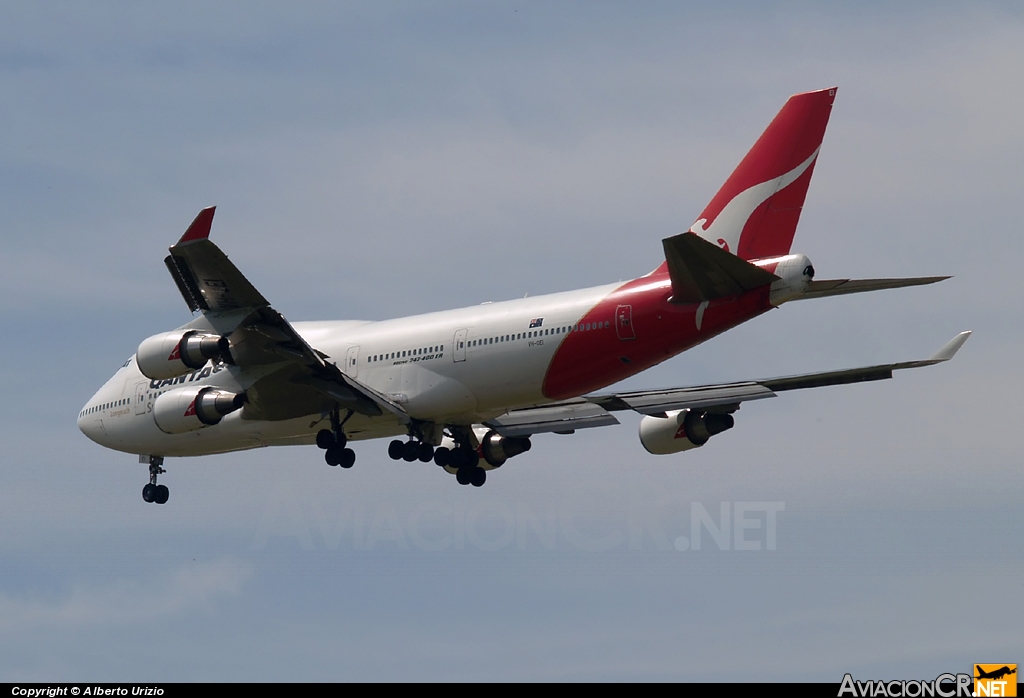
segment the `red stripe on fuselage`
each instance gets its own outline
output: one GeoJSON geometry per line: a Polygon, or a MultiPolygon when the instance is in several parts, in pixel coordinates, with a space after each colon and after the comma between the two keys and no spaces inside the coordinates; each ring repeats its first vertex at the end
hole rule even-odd
{"type": "Polygon", "coordinates": [[[741,295],[712,301],[704,310],[700,330],[697,325],[698,304],[671,304],[668,299],[673,295],[668,274],[655,273],[624,284],[598,303],[580,319],[580,327],[599,326],[595,329],[571,332],[565,336],[550,363],[542,387],[543,394],[551,400],[565,399],[594,391],[638,373],[770,309],[768,286],[741,295]],[[633,339],[621,339],[629,334],[617,329],[617,308],[628,305],[633,339]]]}

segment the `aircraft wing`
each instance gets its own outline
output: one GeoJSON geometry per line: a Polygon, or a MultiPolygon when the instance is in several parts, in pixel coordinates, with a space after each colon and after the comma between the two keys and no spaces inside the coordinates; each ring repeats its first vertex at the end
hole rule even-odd
{"type": "Polygon", "coordinates": [[[698,409],[705,412],[726,413],[735,412],[743,401],[775,397],[781,391],[890,379],[896,370],[927,366],[950,360],[971,335],[969,330],[957,335],[928,359],[758,380],[648,391],[638,391],[586,396],[573,400],[511,411],[486,424],[505,437],[550,432],[568,432],[578,428],[587,428],[619,423],[610,412],[632,410],[646,415],[663,416],[666,412],[684,409],[698,409]]]}
{"type": "Polygon", "coordinates": [[[190,310],[203,312],[203,323],[229,340],[231,362],[240,366],[281,365],[258,380],[247,392],[246,416],[255,419],[279,420],[323,412],[326,405],[335,403],[359,413],[375,416],[389,412],[403,422],[408,424],[409,418],[402,408],[386,397],[348,376],[325,354],[312,348],[250,283],[220,249],[208,239],[215,210],[211,207],[202,210],[179,241],[171,248],[165,263],[190,310]]]}

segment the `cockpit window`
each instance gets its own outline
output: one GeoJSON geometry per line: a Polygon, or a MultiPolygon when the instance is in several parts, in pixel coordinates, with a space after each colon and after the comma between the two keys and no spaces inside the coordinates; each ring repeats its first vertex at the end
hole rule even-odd
{"type": "Polygon", "coordinates": [[[134,357],[130,357],[123,365],[122,368],[128,367],[131,363],[134,357]]]}

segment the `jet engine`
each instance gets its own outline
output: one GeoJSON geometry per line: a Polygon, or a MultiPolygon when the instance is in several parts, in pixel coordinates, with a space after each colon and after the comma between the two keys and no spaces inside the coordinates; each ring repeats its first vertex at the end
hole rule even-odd
{"type": "Polygon", "coordinates": [[[642,444],[647,451],[653,454],[662,455],[680,452],[704,445],[712,436],[734,427],[734,420],[731,414],[711,413],[687,409],[667,413],[667,417],[644,416],[640,422],[639,435],[642,444]]]}
{"type": "Polygon", "coordinates": [[[503,437],[493,430],[489,430],[482,439],[480,450],[484,460],[493,467],[499,467],[505,463],[507,459],[530,450],[532,445],[529,437],[503,437]]]}
{"type": "Polygon", "coordinates": [[[218,424],[224,416],[242,407],[245,402],[245,393],[233,393],[209,387],[196,386],[172,390],[158,396],[153,405],[153,416],[158,427],[167,434],[180,434],[218,424]]]}
{"type": "Polygon", "coordinates": [[[137,364],[141,372],[150,379],[159,380],[177,377],[202,368],[210,358],[229,358],[229,345],[226,337],[203,334],[193,330],[188,331],[176,330],[149,337],[139,345],[136,355],[137,364]]]}

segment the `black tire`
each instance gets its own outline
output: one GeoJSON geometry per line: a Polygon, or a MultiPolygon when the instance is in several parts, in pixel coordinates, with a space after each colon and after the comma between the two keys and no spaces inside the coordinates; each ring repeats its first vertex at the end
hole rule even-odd
{"type": "Polygon", "coordinates": [[[433,459],[436,465],[443,467],[452,463],[452,453],[447,447],[440,447],[435,450],[433,459]]]}
{"type": "Polygon", "coordinates": [[[401,460],[403,456],[404,452],[405,443],[399,440],[394,440],[389,444],[388,453],[389,457],[394,460],[401,460]]]}
{"type": "Polygon", "coordinates": [[[425,443],[419,443],[417,456],[420,461],[426,463],[430,462],[433,458],[435,449],[431,444],[425,443]]]}
{"type": "Polygon", "coordinates": [[[461,485],[469,485],[471,482],[471,469],[466,467],[462,467],[457,471],[456,476],[457,482],[461,485]]]}
{"type": "Polygon", "coordinates": [[[402,458],[407,462],[413,462],[418,459],[419,451],[419,444],[414,441],[408,441],[403,446],[403,453],[402,458]]]}
{"type": "Polygon", "coordinates": [[[343,431],[339,431],[335,436],[335,443],[342,448],[346,447],[348,440],[347,435],[343,431]]]}
{"type": "Polygon", "coordinates": [[[356,459],[356,455],[352,449],[348,448],[343,448],[340,463],[341,468],[351,468],[354,464],[356,459]]]}
{"type": "Polygon", "coordinates": [[[479,457],[476,452],[468,448],[463,447],[459,447],[452,452],[452,456],[451,465],[459,469],[475,467],[479,461],[479,457]]]}
{"type": "Polygon", "coordinates": [[[325,450],[329,449],[331,446],[335,445],[335,439],[333,433],[327,429],[320,429],[316,436],[316,444],[320,449],[325,450]]]}
{"type": "Polygon", "coordinates": [[[477,467],[472,469],[470,476],[470,482],[475,487],[482,487],[485,483],[487,474],[485,470],[479,467],[477,467]]]}
{"type": "Polygon", "coordinates": [[[342,454],[343,450],[335,445],[330,447],[325,453],[325,461],[330,466],[336,466],[340,464],[342,460],[342,454]]]}
{"type": "Polygon", "coordinates": [[[158,504],[164,504],[168,501],[169,497],[169,489],[164,485],[158,485],[155,489],[155,499],[154,501],[158,504]]]}
{"type": "Polygon", "coordinates": [[[143,500],[148,503],[154,502],[156,498],[156,486],[148,482],[144,487],[142,493],[143,500]]]}

